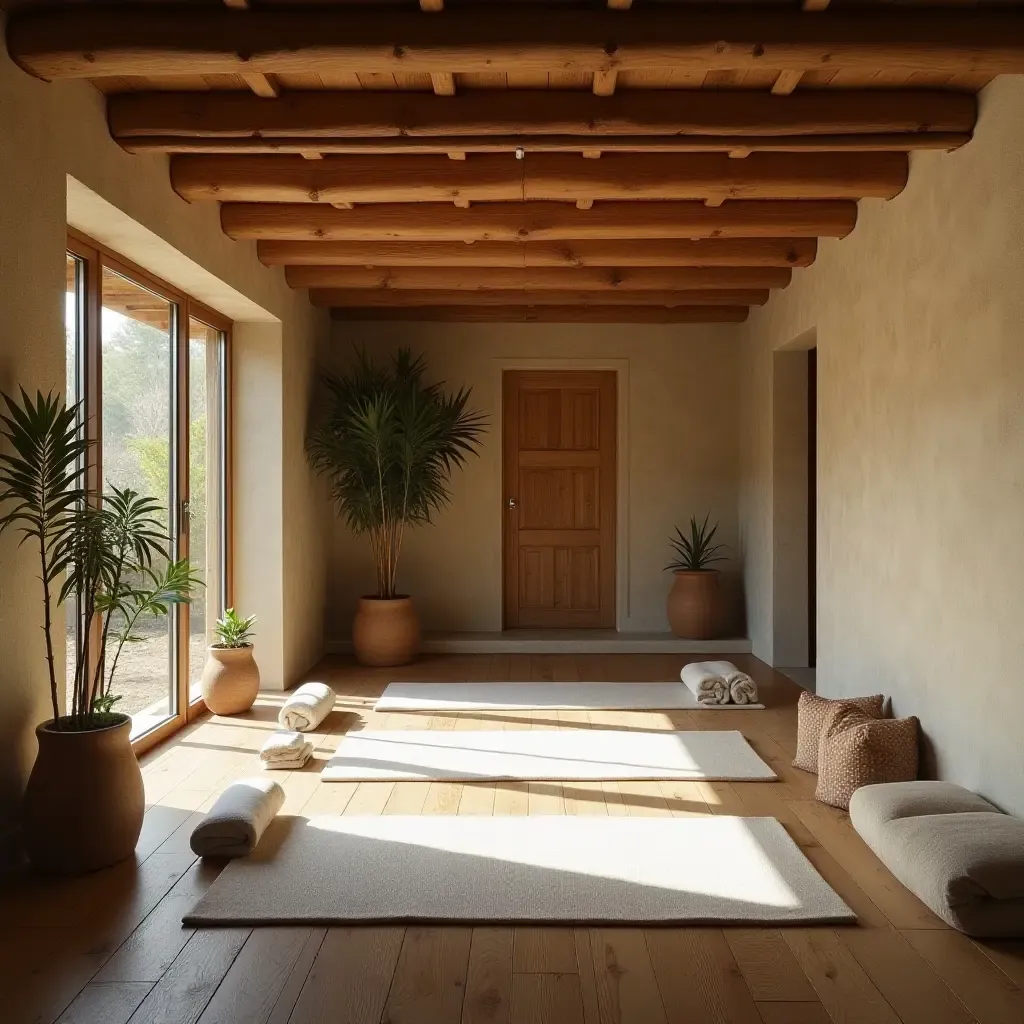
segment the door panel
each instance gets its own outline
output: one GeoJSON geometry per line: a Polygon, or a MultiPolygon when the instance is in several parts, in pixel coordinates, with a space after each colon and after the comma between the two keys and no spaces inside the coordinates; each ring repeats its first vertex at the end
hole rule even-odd
{"type": "Polygon", "coordinates": [[[504,374],[503,436],[505,497],[505,626],[510,627],[614,627],[615,619],[616,374],[612,371],[564,372],[516,371],[504,374]]]}

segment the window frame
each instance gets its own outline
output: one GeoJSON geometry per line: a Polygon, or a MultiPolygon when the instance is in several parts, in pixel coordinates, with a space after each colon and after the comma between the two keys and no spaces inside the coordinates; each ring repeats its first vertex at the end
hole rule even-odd
{"type": "MultiPolygon", "coordinates": [[[[175,306],[171,364],[175,374],[172,409],[174,441],[172,456],[174,508],[170,510],[179,557],[190,554],[191,532],[181,530],[183,512],[182,497],[188,485],[188,460],[180,456],[189,446],[189,323],[194,320],[222,333],[222,391],[218,397],[223,429],[223,464],[219,492],[221,496],[223,593],[226,607],[231,607],[233,588],[233,438],[231,401],[233,321],[86,235],[68,227],[65,252],[83,262],[84,302],[78,358],[79,400],[85,400],[85,432],[90,444],[85,477],[90,491],[99,494],[102,477],[102,337],[101,324],[103,271],[110,271],[150,291],[175,306]]],[[[183,621],[176,612],[176,655],[174,662],[176,713],[132,741],[132,747],[139,756],[207,711],[202,697],[190,701],[188,610],[183,621]]],[[[98,653],[98,643],[90,646],[98,653]]]]}

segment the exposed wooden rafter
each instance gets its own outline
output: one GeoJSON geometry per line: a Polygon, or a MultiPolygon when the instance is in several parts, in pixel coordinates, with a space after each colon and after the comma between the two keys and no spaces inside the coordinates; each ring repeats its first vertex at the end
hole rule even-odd
{"type": "Polygon", "coordinates": [[[893,198],[905,187],[908,173],[908,158],[902,153],[800,154],[759,153],[737,161],[723,154],[689,154],[677,157],[660,154],[610,154],[596,161],[569,154],[541,154],[519,162],[505,155],[480,155],[471,163],[451,161],[441,156],[367,157],[335,157],[313,162],[290,156],[178,156],[171,160],[171,180],[176,191],[188,200],[391,203],[450,202],[455,198],[473,201],[574,200],[582,196],[596,200],[637,199],[675,200],[716,198],[761,199],[893,198]]]}
{"type": "Polygon", "coordinates": [[[809,265],[815,258],[817,244],[814,238],[754,238],[746,239],[652,240],[638,246],[634,241],[599,240],[554,242],[406,242],[258,241],[258,258],[267,265],[361,266],[506,267],[655,267],[688,266],[749,267],[757,266],[794,267],[809,265]]]}
{"type": "Polygon", "coordinates": [[[331,294],[310,293],[316,304],[333,308],[332,315],[336,320],[355,321],[389,320],[461,322],[620,323],[741,323],[748,318],[748,308],[741,306],[671,307],[626,305],[585,307],[576,305],[558,306],[475,306],[462,304],[430,307],[396,307],[372,308],[339,307],[332,301],[331,294]]]}
{"type": "Polygon", "coordinates": [[[640,241],[653,239],[845,237],[855,226],[858,206],[852,201],[775,202],[771,201],[731,202],[712,210],[697,202],[623,202],[603,203],[585,213],[566,203],[483,204],[465,212],[437,204],[379,204],[343,211],[324,204],[226,203],[220,208],[223,230],[232,238],[361,241],[497,241],[617,239],[640,241]]]}
{"type": "Polygon", "coordinates": [[[286,278],[293,287],[367,289],[479,291],[511,289],[545,291],[671,291],[701,289],[763,289],[787,287],[791,277],[790,269],[773,267],[620,267],[542,268],[485,268],[459,269],[457,273],[450,268],[425,266],[411,267],[290,266],[286,268],[286,278]]]}
{"type": "Polygon", "coordinates": [[[433,137],[554,136],[604,137],[747,136],[760,141],[778,137],[971,133],[977,117],[977,97],[962,93],[914,90],[802,90],[788,97],[753,91],[637,90],[601,98],[584,92],[546,90],[463,93],[452,101],[427,94],[370,92],[289,92],[273,103],[265,103],[239,92],[210,93],[152,92],[115,94],[108,99],[108,120],[112,136],[123,143],[136,138],[291,139],[312,136],[322,139],[425,139],[433,137]]]}
{"type": "Polygon", "coordinates": [[[768,10],[767,6],[695,5],[684,16],[660,8],[632,11],[627,18],[617,11],[560,10],[546,12],[543,18],[525,18],[515,8],[447,11],[443,18],[424,18],[422,14],[367,9],[357,5],[341,8],[274,6],[238,12],[224,7],[168,3],[103,6],[74,4],[16,9],[8,24],[8,52],[23,68],[45,79],[122,75],[357,72],[491,72],[510,68],[522,72],[568,69],[587,72],[673,68],[678,71],[863,69],[996,74],[1024,72],[1024,11],[1001,8],[933,8],[924,17],[912,10],[888,7],[843,9],[808,17],[798,9],[768,10]]]}
{"type": "Polygon", "coordinates": [[[421,290],[353,289],[314,289],[312,295],[321,296],[330,291],[330,305],[373,307],[441,306],[453,304],[502,306],[521,305],[556,305],[601,306],[642,305],[668,307],[677,306],[739,306],[762,305],[768,301],[770,292],[766,289],[675,290],[618,292],[605,290],[542,290],[498,289],[476,290],[425,289],[421,290]]]}

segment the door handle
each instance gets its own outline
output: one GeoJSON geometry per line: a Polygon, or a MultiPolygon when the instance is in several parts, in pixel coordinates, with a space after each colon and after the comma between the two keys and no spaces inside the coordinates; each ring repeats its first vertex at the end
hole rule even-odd
{"type": "Polygon", "coordinates": [[[510,497],[509,496],[507,504],[509,509],[515,509],[517,506],[516,498],[510,497]]]}

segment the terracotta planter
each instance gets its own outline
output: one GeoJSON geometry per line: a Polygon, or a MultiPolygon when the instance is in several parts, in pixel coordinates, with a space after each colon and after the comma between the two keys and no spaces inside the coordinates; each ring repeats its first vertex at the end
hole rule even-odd
{"type": "Polygon", "coordinates": [[[718,636],[721,628],[722,610],[719,573],[715,570],[685,571],[677,569],[674,573],[674,582],[667,599],[667,615],[671,630],[677,636],[689,639],[713,639],[718,636]]]}
{"type": "Polygon", "coordinates": [[[231,715],[247,711],[253,704],[258,694],[260,683],[259,671],[253,655],[253,644],[233,648],[212,644],[208,649],[208,658],[201,680],[201,692],[207,708],[213,713],[219,715],[231,715]]]}
{"type": "Polygon", "coordinates": [[[104,868],[132,856],[142,828],[145,806],[145,798],[142,774],[130,743],[131,718],[124,715],[111,715],[117,722],[107,727],[86,731],[57,731],[50,720],[36,728],[39,752],[28,782],[24,807],[24,839],[33,867],[46,873],[78,875],[104,868]]]}
{"type": "Polygon", "coordinates": [[[403,596],[390,599],[367,597],[361,598],[353,625],[353,645],[356,658],[361,664],[381,667],[402,665],[412,660],[418,652],[420,637],[419,621],[411,598],[403,596]]]}

